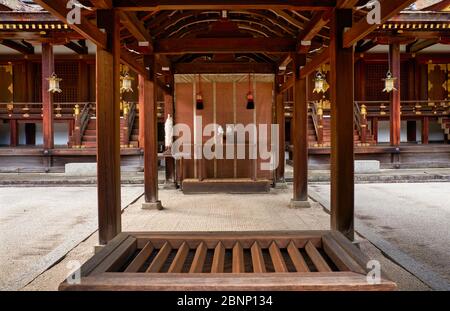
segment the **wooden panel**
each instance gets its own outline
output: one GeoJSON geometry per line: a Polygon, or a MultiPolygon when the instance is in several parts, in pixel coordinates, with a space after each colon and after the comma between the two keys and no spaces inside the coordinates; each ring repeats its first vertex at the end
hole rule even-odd
{"type": "Polygon", "coordinates": [[[189,273],[201,273],[203,269],[203,267],[206,257],[207,251],[207,247],[205,243],[201,242],[197,248],[189,273]]]}
{"type": "Polygon", "coordinates": [[[288,246],[287,249],[289,255],[298,273],[299,272],[308,272],[310,271],[303,257],[298,249],[292,241],[288,246]]]}
{"type": "Polygon", "coordinates": [[[128,266],[125,270],[124,272],[128,272],[130,273],[134,272],[138,272],[145,262],[150,256],[154,249],[153,245],[149,241],[144,247],[128,266]]]}
{"type": "Polygon", "coordinates": [[[168,273],[179,273],[182,271],[184,263],[189,252],[189,247],[188,245],[185,241],[178,250],[178,251],[170,267],[169,268],[168,273]]]}
{"type": "Polygon", "coordinates": [[[274,241],[269,248],[269,250],[275,271],[276,272],[288,272],[288,270],[285,263],[282,255],[278,246],[274,241]]]}
{"type": "Polygon", "coordinates": [[[137,241],[135,237],[130,236],[122,243],[112,252],[108,256],[105,260],[100,263],[90,274],[96,274],[105,272],[110,271],[114,271],[120,268],[125,262],[134,252],[136,249],[136,241],[137,241]]]}
{"type": "Polygon", "coordinates": [[[171,246],[167,241],[160,250],[146,271],[148,273],[156,273],[160,271],[169,255],[172,250],[171,246]]]}
{"type": "Polygon", "coordinates": [[[319,272],[329,272],[333,271],[331,269],[325,260],[321,255],[314,245],[311,244],[313,243],[308,242],[305,247],[305,250],[319,272]]]}
{"type": "Polygon", "coordinates": [[[329,236],[325,236],[322,238],[323,244],[323,248],[326,253],[332,260],[339,269],[341,271],[352,271],[358,273],[364,274],[365,271],[336,241],[329,236]]]}
{"type": "Polygon", "coordinates": [[[242,246],[238,241],[233,248],[232,267],[232,273],[243,273],[245,272],[244,259],[244,254],[242,246]]]}
{"type": "Polygon", "coordinates": [[[211,273],[223,273],[224,271],[225,250],[225,248],[221,242],[219,242],[216,247],[214,253],[213,261],[212,266],[211,273]]]}
{"type": "Polygon", "coordinates": [[[272,170],[261,170],[261,163],[270,163],[270,159],[264,160],[261,159],[260,147],[261,145],[266,146],[265,151],[272,152],[271,147],[271,125],[273,122],[273,110],[274,104],[273,92],[274,84],[265,82],[257,82],[256,85],[255,103],[256,111],[256,123],[258,127],[258,150],[257,173],[258,178],[273,179],[272,170]],[[267,141],[261,140],[259,134],[260,130],[259,125],[266,124],[267,126],[267,131],[266,133],[267,141]]]}
{"type": "MultiPolygon", "coordinates": [[[[247,95],[249,91],[248,86],[248,78],[244,82],[236,83],[236,124],[241,124],[245,126],[251,124],[255,124],[256,111],[260,108],[256,104],[258,103],[255,96],[255,110],[246,110],[247,99],[247,95]]],[[[248,178],[254,176],[255,164],[256,160],[250,160],[249,145],[252,141],[251,137],[247,133],[245,139],[239,139],[239,137],[236,138],[236,143],[242,145],[240,146],[245,146],[245,159],[237,159],[237,173],[236,178],[248,178]]],[[[254,87],[252,83],[251,89],[254,91],[254,87]]],[[[252,142],[257,143],[257,136],[255,136],[256,141],[252,142]]]]}
{"type": "Polygon", "coordinates": [[[256,242],[252,245],[251,250],[252,262],[253,268],[253,272],[256,273],[266,273],[266,269],[264,259],[263,257],[261,248],[258,242],[256,242]]]}

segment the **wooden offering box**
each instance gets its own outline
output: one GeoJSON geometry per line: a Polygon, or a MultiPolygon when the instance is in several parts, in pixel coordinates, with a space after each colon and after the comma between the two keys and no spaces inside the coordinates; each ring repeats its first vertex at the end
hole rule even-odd
{"type": "Polygon", "coordinates": [[[81,281],[77,284],[62,283],[59,290],[112,290],[179,291],[256,291],[271,290],[275,291],[350,290],[369,290],[384,291],[397,289],[395,283],[384,279],[378,284],[370,284],[367,280],[366,264],[370,260],[340,233],[332,231],[291,232],[245,232],[215,233],[211,232],[179,233],[149,233],[121,233],[98,253],[81,267],[81,281]]]}

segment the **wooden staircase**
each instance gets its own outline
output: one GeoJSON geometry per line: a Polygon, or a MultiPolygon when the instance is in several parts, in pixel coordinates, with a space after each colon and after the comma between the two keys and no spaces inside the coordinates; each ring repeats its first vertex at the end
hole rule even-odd
{"type": "Polygon", "coordinates": [[[447,116],[439,119],[439,123],[440,123],[442,128],[444,131],[444,133],[447,137],[447,139],[450,139],[450,117],[447,116]]]}
{"type": "MultiPolygon", "coordinates": [[[[82,136],[81,144],[81,148],[97,148],[96,129],[96,117],[91,117],[88,122],[87,126],[82,136]]],[[[129,144],[125,147],[134,148],[139,148],[139,121],[138,116],[135,119],[130,137],[129,144]]],[[[125,122],[122,117],[120,120],[120,144],[123,149],[125,144],[123,133],[124,133],[123,129],[125,126],[125,122]]],[[[69,141],[69,146],[73,146],[73,137],[71,137],[69,141]]]]}
{"type": "MultiPolygon", "coordinates": [[[[313,116],[310,114],[308,117],[308,142],[310,147],[319,147],[317,134],[314,125],[313,116]]],[[[331,118],[327,117],[323,117],[323,145],[320,147],[331,147],[331,118]]],[[[366,144],[371,145],[377,145],[373,135],[368,131],[366,135],[366,144]]],[[[355,145],[362,145],[361,137],[358,131],[355,126],[354,133],[354,139],[355,145]]]]}

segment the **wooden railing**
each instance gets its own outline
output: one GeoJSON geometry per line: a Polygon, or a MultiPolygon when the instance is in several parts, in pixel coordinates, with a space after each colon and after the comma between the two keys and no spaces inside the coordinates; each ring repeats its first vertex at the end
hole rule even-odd
{"type": "Polygon", "coordinates": [[[323,143],[323,111],[318,113],[317,109],[316,104],[317,103],[313,102],[309,104],[310,110],[310,114],[313,121],[315,131],[317,139],[317,143],[319,146],[324,144],[323,143]]]}
{"type": "MultiPolygon", "coordinates": [[[[450,115],[450,100],[405,100],[401,102],[401,112],[402,116],[425,116],[432,117],[450,115]]],[[[360,107],[364,104],[367,108],[367,117],[389,117],[390,113],[390,101],[357,101],[356,104],[360,107]]]]}
{"type": "Polygon", "coordinates": [[[124,110],[123,116],[124,120],[124,125],[122,129],[123,139],[123,143],[124,147],[128,147],[129,146],[130,138],[131,137],[134,124],[137,112],[137,107],[136,103],[127,103],[127,108],[128,109],[124,110]]]}
{"type": "MultiPolygon", "coordinates": [[[[6,103],[2,102],[0,105],[0,119],[42,119],[42,109],[43,107],[41,102],[12,102],[6,103]]],[[[87,102],[64,102],[60,103],[54,103],[53,107],[54,119],[72,119],[74,116],[74,110],[76,105],[80,106],[84,106],[87,102]]]]}
{"type": "Polygon", "coordinates": [[[74,117],[75,115],[75,124],[73,132],[73,146],[74,148],[81,147],[82,139],[82,138],[87,127],[91,116],[92,103],[86,103],[83,108],[78,114],[78,111],[79,107],[76,107],[74,117]]]}

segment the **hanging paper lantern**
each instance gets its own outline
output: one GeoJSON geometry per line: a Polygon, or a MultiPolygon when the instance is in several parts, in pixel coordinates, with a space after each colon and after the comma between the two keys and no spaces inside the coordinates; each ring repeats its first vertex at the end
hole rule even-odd
{"type": "Polygon", "coordinates": [[[47,79],[49,82],[49,89],[48,91],[52,93],[62,93],[62,91],[60,87],[60,81],[62,81],[62,79],[57,77],[58,76],[54,73],[52,73],[52,75],[48,78],[47,79]]]}
{"type": "Polygon", "coordinates": [[[196,95],[196,109],[199,110],[203,110],[204,108],[204,103],[202,93],[201,80],[201,76],[200,74],[198,78],[199,84],[199,91],[196,95]]]}
{"type": "Polygon", "coordinates": [[[389,71],[388,71],[385,79],[383,79],[385,82],[385,87],[383,91],[389,93],[395,90],[396,92],[397,90],[395,87],[395,82],[397,78],[393,77],[391,72],[389,71]]]}
{"type": "Polygon", "coordinates": [[[255,108],[254,97],[252,92],[251,83],[251,76],[249,73],[248,78],[248,83],[249,83],[248,87],[247,100],[246,109],[249,110],[254,110],[255,108]]]}

